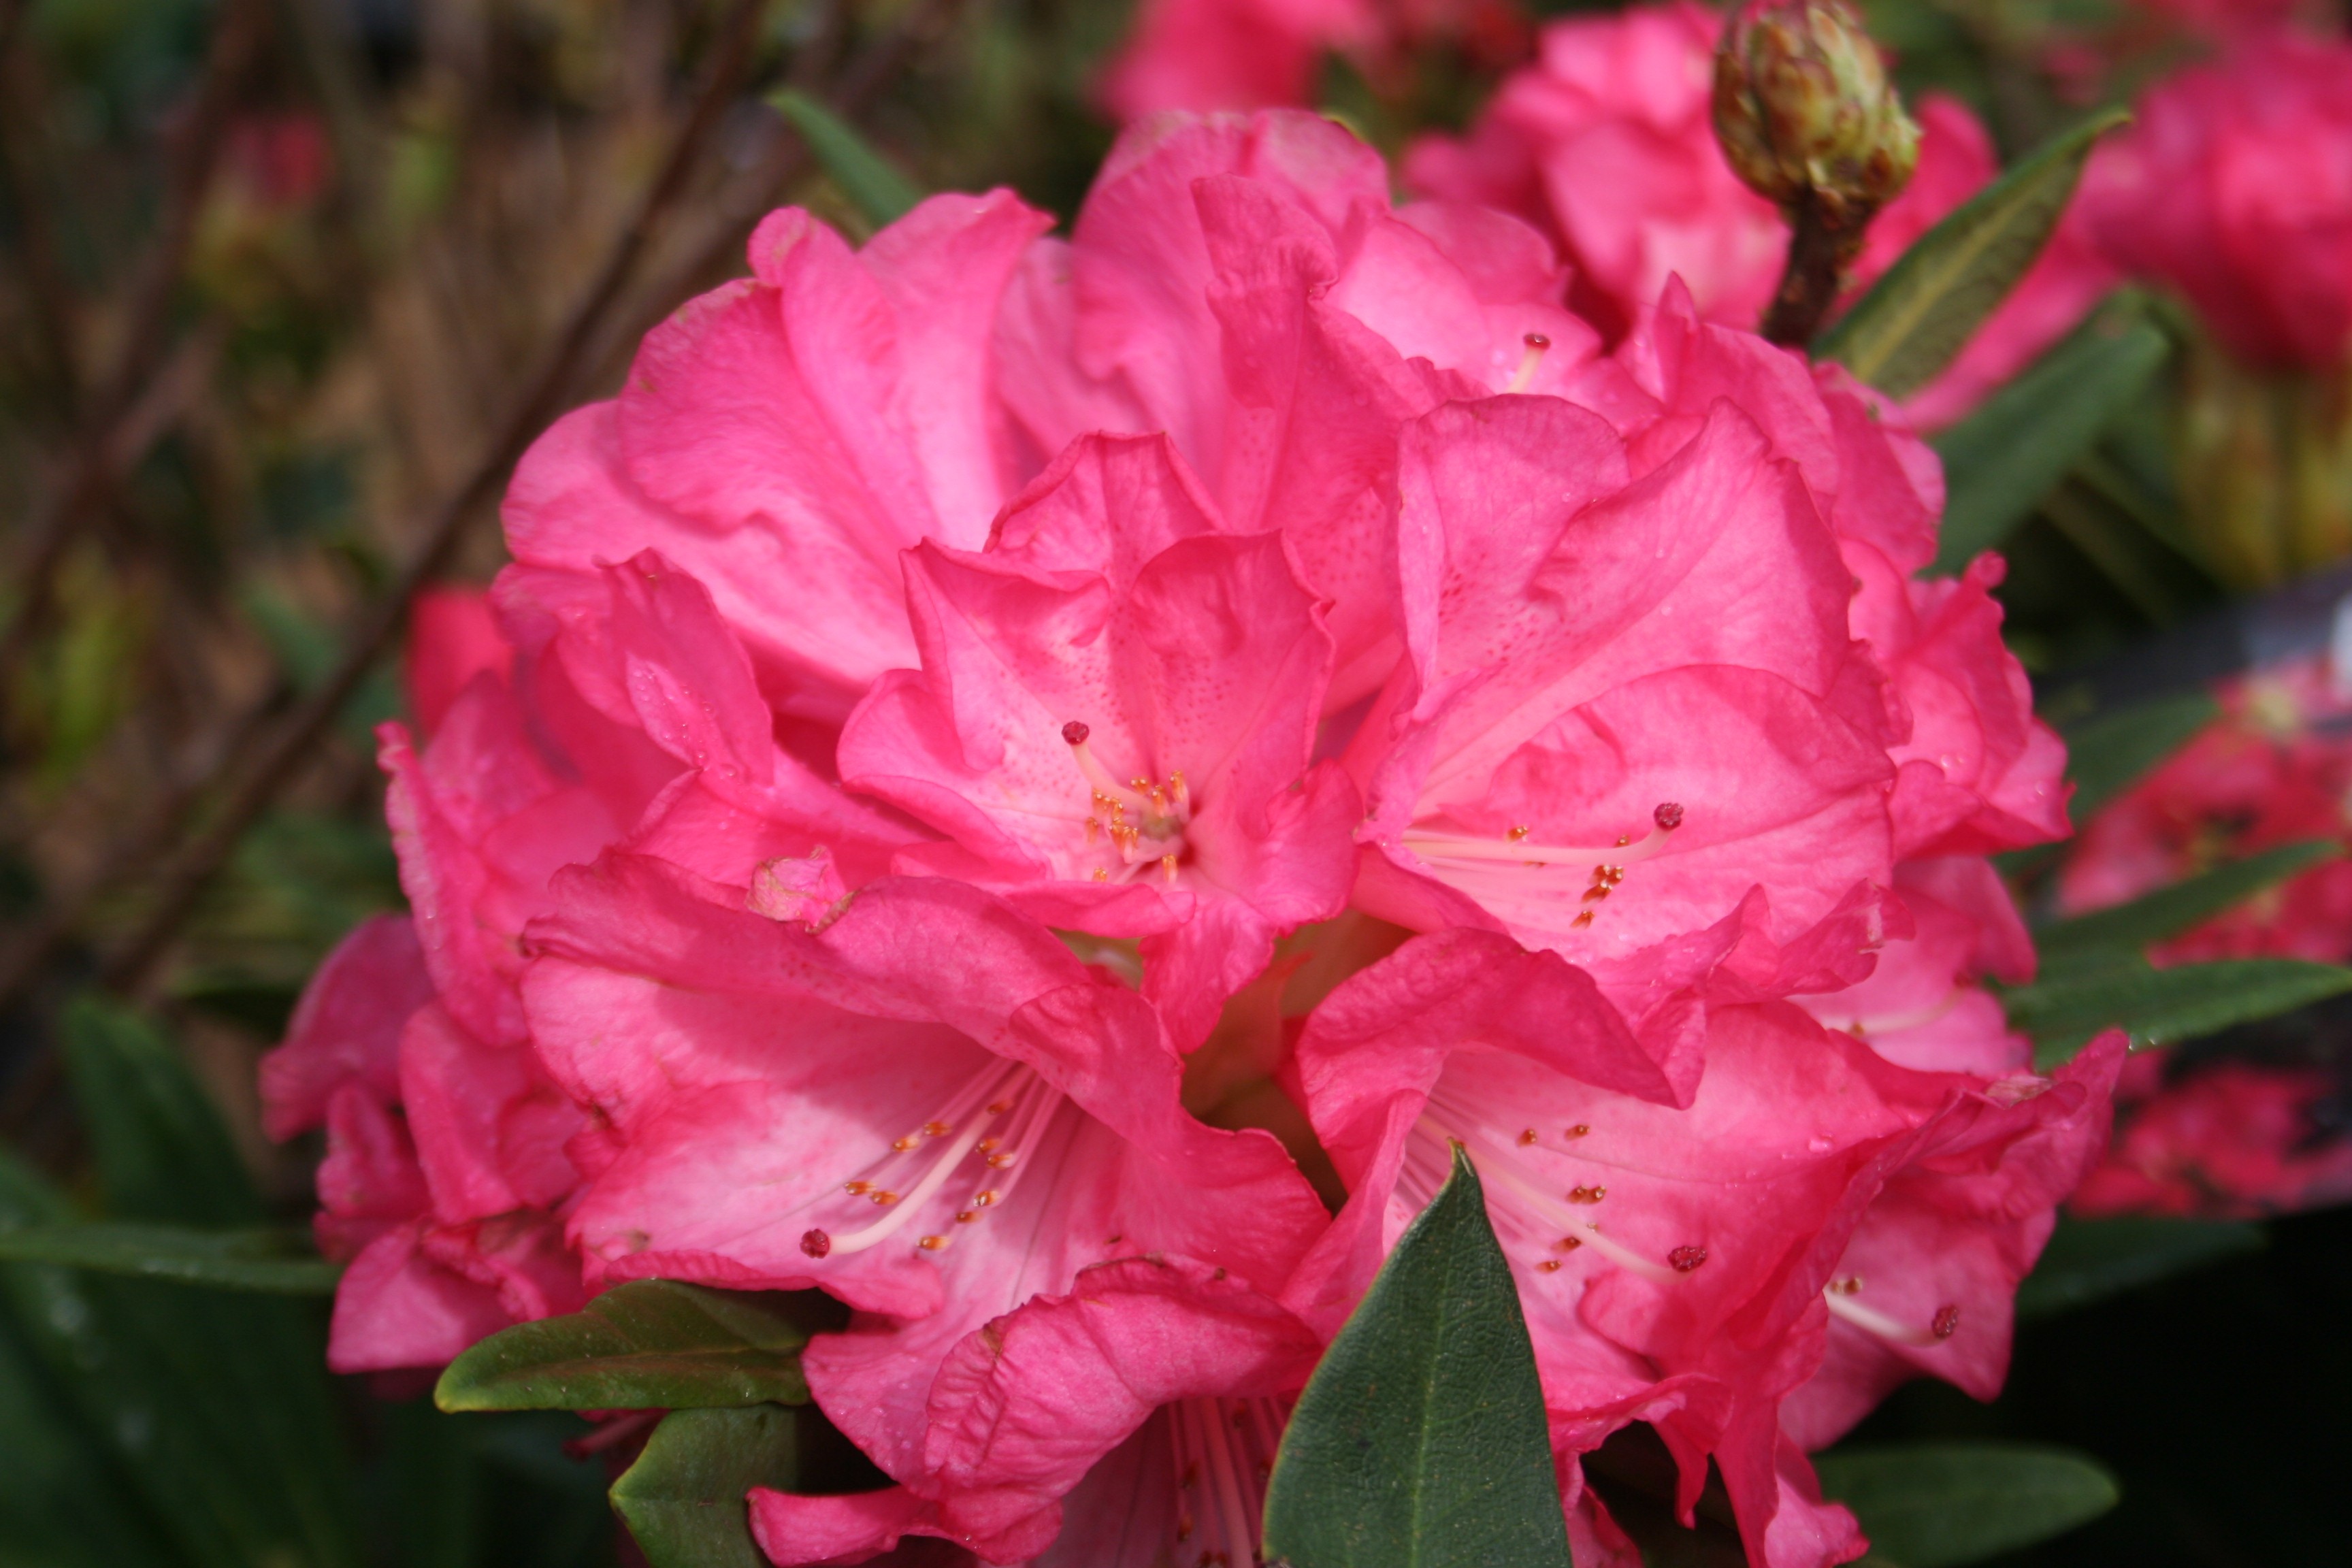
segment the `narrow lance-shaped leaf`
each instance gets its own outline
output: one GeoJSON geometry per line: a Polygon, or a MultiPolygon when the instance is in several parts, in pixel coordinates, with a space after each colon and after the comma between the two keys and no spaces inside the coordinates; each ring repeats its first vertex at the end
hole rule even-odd
{"type": "Polygon", "coordinates": [[[729,1292],[667,1280],[639,1280],[607,1290],[578,1313],[518,1325],[482,1340],[450,1364],[436,1387],[436,1401],[444,1410],[560,1409],[658,1409],[804,1403],[809,1397],[798,1361],[807,1333],[796,1320],[791,1298],[778,1294],[729,1292]]]}
{"type": "Polygon", "coordinates": [[[2080,824],[2190,739],[2219,713],[2219,705],[2209,692],[2194,690],[2116,709],[2066,731],[2070,777],[2076,788],[2068,805],[2075,823],[2080,824]]]}
{"type": "Polygon", "coordinates": [[[2176,934],[2312,866],[2344,853],[2341,846],[2331,841],[2317,840],[2281,846],[2220,867],[2130,901],[2042,926],[2035,936],[2045,961],[2062,961],[2069,955],[2101,948],[2132,952],[2176,934]]]}
{"type": "Polygon", "coordinates": [[[2087,452],[2119,409],[2143,388],[2168,353],[2168,339],[2135,312],[2117,311],[2096,318],[2043,356],[1962,421],[1933,439],[1947,474],[1947,502],[1934,573],[1956,574],[1980,552],[1997,547],[2087,452]]]}
{"type": "MultiPolygon", "coordinates": [[[[0,1452],[8,1458],[0,1474],[0,1561],[37,1563],[43,1568],[181,1568],[184,1562],[139,1498],[115,1453],[84,1417],[13,1320],[12,1306],[81,1307],[86,1303],[70,1293],[71,1277],[22,1267],[0,1268],[0,1452]],[[64,1288],[55,1293],[42,1290],[43,1283],[64,1288]]],[[[66,1214],[64,1200],[45,1180],[0,1152],[0,1225],[48,1222],[66,1214]]]]}
{"type": "MultiPolygon", "coordinates": [[[[73,1393],[100,1428],[120,1436],[138,1485],[195,1563],[299,1562],[319,1568],[359,1562],[352,1474],[324,1361],[323,1317],[304,1301],[228,1296],[151,1279],[122,1279],[83,1270],[28,1269],[50,1295],[34,1341],[73,1368],[73,1393]]],[[[68,1008],[61,1035],[65,1065],[89,1140],[99,1192],[109,1220],[142,1225],[238,1227],[261,1224],[263,1210],[218,1112],[175,1046],[147,1019],[118,1005],[86,998],[68,1008]]]]}
{"type": "Polygon", "coordinates": [[[1488,1221],[1477,1174],[1458,1145],[1450,1181],[1407,1230],[1306,1388],[1281,1443],[1265,1504],[1265,1560],[1295,1568],[1567,1568],[1570,1559],[1538,1375],[1513,1278],[1488,1221]]]}
{"type": "Polygon", "coordinates": [[[1958,1442],[1851,1450],[1817,1456],[1813,1461],[1824,1495],[1852,1508],[1871,1542],[1874,1556],[1909,1568],[1957,1568],[2049,1538],[2095,1519],[2115,1506],[2121,1494],[2114,1479],[2092,1458],[2067,1449],[2009,1443],[1958,1442]]]}
{"type": "Polygon", "coordinates": [[[923,191],[880,155],[856,130],[811,97],[787,88],[772,94],[768,101],[793,124],[834,184],[864,217],[878,226],[897,221],[923,199],[923,191]]]}
{"type": "Polygon", "coordinates": [[[1894,397],[1908,396],[1939,374],[2031,266],[2063,214],[2097,137],[2129,119],[2122,110],[2109,110],[2051,141],[1989,185],[1916,241],[1845,315],[1813,344],[1814,358],[1842,363],[1861,380],[1894,397]]]}
{"type": "Polygon", "coordinates": [[[234,1289],[281,1294],[331,1294],[342,1268],[293,1245],[279,1232],[250,1229],[215,1230],[131,1223],[89,1223],[0,1230],[0,1261],[37,1263],[234,1289]]]}
{"type": "Polygon", "coordinates": [[[2190,1039],[2238,1024],[2259,1020],[2352,990],[2352,968],[2284,959],[2235,960],[2156,969],[2137,959],[2080,969],[2059,969],[2034,984],[2000,992],[2011,1025],[2034,1038],[2037,1065],[2046,1068],[2068,1059],[2091,1037],[2109,1026],[2126,1029],[2137,1047],[2190,1039]]]}
{"type": "Polygon", "coordinates": [[[739,1408],[677,1410],[664,1418],[636,1461],[611,1489],[611,1499],[651,1568],[768,1568],[751,1535],[746,1495],[754,1486],[793,1490],[799,1480],[798,1413],[772,1404],[739,1408]]]}
{"type": "Polygon", "coordinates": [[[2061,1218],[2034,1268],[2018,1289],[2015,1310],[2020,1319],[2057,1314],[2210,1263],[2261,1249],[2266,1243],[2262,1228],[2252,1224],[2135,1216],[2096,1220],[2061,1218]]]}

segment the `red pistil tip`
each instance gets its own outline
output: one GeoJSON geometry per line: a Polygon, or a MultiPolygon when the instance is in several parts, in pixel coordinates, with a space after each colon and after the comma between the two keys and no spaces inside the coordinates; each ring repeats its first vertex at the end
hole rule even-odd
{"type": "Polygon", "coordinates": [[[1085,743],[1090,736],[1090,727],[1083,721],[1072,721],[1064,724],[1061,731],[1062,738],[1067,745],[1076,746],[1085,743]]]}
{"type": "Polygon", "coordinates": [[[1931,1331],[1938,1341],[1948,1339],[1956,1332],[1960,1321],[1960,1308],[1956,1304],[1948,1303],[1938,1308],[1932,1321],[1931,1331]]]}
{"type": "Polygon", "coordinates": [[[1523,342],[1527,347],[1538,350],[1548,349],[1550,345],[1550,341],[1548,335],[1540,332],[1530,331],[1524,335],[1523,342]]]}
{"type": "Polygon", "coordinates": [[[1660,829],[1669,831],[1678,828],[1684,819],[1685,808],[1677,803],[1663,803],[1656,807],[1654,814],[1654,819],[1660,829]]]}
{"type": "Polygon", "coordinates": [[[1705,1247],[1691,1245],[1677,1247],[1670,1252],[1667,1260],[1677,1272],[1687,1273],[1694,1271],[1707,1260],[1708,1251],[1705,1247]]]}
{"type": "Polygon", "coordinates": [[[800,1242],[801,1250],[811,1258],[824,1258],[831,1251],[832,1240],[828,1234],[821,1229],[813,1228],[805,1231],[800,1242]]]}

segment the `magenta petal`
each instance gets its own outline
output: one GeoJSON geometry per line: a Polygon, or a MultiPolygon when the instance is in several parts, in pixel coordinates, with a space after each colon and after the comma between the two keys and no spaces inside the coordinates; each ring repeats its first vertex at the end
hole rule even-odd
{"type": "Polygon", "coordinates": [[[401,1029],[412,1013],[434,997],[413,925],[405,917],[374,916],[349,933],[311,976],[289,1025],[284,1044],[263,1058],[259,1070],[265,1131],[281,1142],[324,1121],[331,1096],[346,1082],[356,1082],[378,1103],[389,1103],[397,1093],[397,1053],[401,1029]]]}

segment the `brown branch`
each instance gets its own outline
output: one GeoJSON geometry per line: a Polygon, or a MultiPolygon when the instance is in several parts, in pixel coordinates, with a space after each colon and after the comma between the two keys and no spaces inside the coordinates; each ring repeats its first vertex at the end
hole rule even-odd
{"type": "Polygon", "coordinates": [[[266,0],[226,0],[187,117],[171,139],[163,214],[153,240],[131,277],[117,353],[84,408],[80,429],[47,503],[28,521],[24,559],[16,565],[19,607],[0,639],[0,702],[47,613],[56,569],[82,522],[104,503],[111,490],[119,427],[170,349],[169,317],[239,92],[259,57],[267,24],[266,0]]]}
{"type": "MultiPolygon", "coordinates": [[[[216,772],[248,748],[263,731],[269,719],[283,708],[289,691],[280,681],[219,732],[216,740],[173,774],[136,826],[115,840],[96,872],[60,900],[50,901],[39,921],[0,957],[0,1015],[12,1010],[31,994],[100,899],[165,853],[181,832],[216,772]]],[[[0,1130],[16,1131],[57,1080],[54,1056],[47,1056],[27,1068],[0,1106],[0,1130]]]]}
{"type": "MultiPolygon", "coordinates": [[[[141,929],[106,963],[103,977],[119,989],[135,989],[252,821],[283,785],[400,626],[408,598],[446,563],[470,517],[560,403],[572,378],[608,358],[739,252],[744,237],[785,185],[809,168],[809,154],[797,138],[786,132],[762,168],[740,181],[707,237],[686,247],[687,258],[638,294],[638,309],[611,313],[622,274],[682,186],[694,153],[692,122],[604,275],[579,308],[541,376],[469,480],[434,513],[425,543],[328,682],[290,716],[200,838],[170,861],[162,875],[165,889],[141,929]],[[559,371],[567,385],[550,390],[559,371]]],[[[257,733],[265,710],[249,717],[212,776],[165,799],[110,863],[108,873],[17,945],[0,972],[0,1013],[17,1005],[79,926],[100,893],[131,869],[152,864],[198,800],[218,789],[257,733]]],[[[921,0],[890,34],[866,50],[845,72],[830,100],[845,116],[859,113],[956,12],[961,0],[921,0]]],[[[37,1068],[12,1100],[38,1098],[37,1068]]],[[[705,91],[704,105],[723,107],[726,94],[705,91]]]]}
{"type": "Polygon", "coordinates": [[[37,319],[34,327],[59,395],[60,411],[70,420],[81,402],[80,370],[72,330],[79,313],[42,190],[37,106],[41,94],[23,34],[21,5],[10,5],[0,22],[0,180],[5,181],[5,195],[17,218],[17,254],[37,319]]]}
{"type": "Polygon", "coordinates": [[[662,170],[563,329],[466,479],[432,510],[420,531],[423,541],[384,597],[373,607],[329,677],[303,699],[233,784],[222,778],[226,793],[205,827],[157,872],[157,899],[135,930],[100,965],[100,983],[120,992],[137,989],[247,830],[293,775],[376,661],[396,638],[415,593],[446,570],[472,516],[493,499],[509,469],[567,400],[646,247],[685,190],[748,68],[767,0],[735,0],[715,44],[712,66],[662,170]]]}

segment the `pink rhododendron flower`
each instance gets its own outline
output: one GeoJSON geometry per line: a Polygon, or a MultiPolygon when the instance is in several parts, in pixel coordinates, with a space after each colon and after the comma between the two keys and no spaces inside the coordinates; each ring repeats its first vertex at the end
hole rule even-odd
{"type": "Polygon", "coordinates": [[[2113,1148],[2075,1193],[2069,1207],[2084,1215],[2150,1214],[2211,1218],[2249,1218],[2352,1200],[2352,1143],[2340,1126],[2322,1123],[2321,1109],[2340,1103],[2342,1085],[2326,1070],[2224,1059],[2190,1069],[2123,1107],[2113,1148]]]}
{"type": "MultiPolygon", "coordinates": [[[[2352,742],[2343,732],[2352,710],[2325,659],[2314,657],[2233,681],[2220,692],[2223,713],[2190,742],[2106,805],[2087,824],[2059,876],[2059,907],[2070,915],[2123,902],[2225,862],[2291,842],[2345,837],[2347,793],[2352,790],[2352,742]]],[[[2153,950],[2158,963],[2266,954],[2339,963],[2352,956],[2352,862],[2338,858],[2313,867],[2153,950]]]]}
{"type": "Polygon", "coordinates": [[[1863,1039],[1890,1062],[1924,1071],[1960,1072],[1994,1079],[2026,1068],[2032,1062],[2031,1042],[2009,1027],[2000,1004],[1977,983],[1989,978],[2019,984],[2032,979],[2037,964],[2030,937],[2006,888],[1990,864],[1979,858],[1909,860],[1896,868],[1895,887],[1915,930],[1912,936],[1885,943],[1870,975],[1842,989],[1796,998],[1818,1021],[1863,1039]]]}
{"type": "Polygon", "coordinates": [[[478,1338],[513,1321],[576,1309],[583,1299],[579,1275],[545,1206],[571,1185],[559,1146],[571,1129],[570,1107],[546,1093],[527,1052],[481,1048],[440,1008],[410,921],[383,916],[357,927],[315,974],[292,1019],[286,1042],[262,1062],[265,1131],[279,1140],[323,1124],[329,1147],[317,1176],[321,1209],[315,1226],[321,1252],[350,1264],[338,1290],[328,1359],[338,1372],[440,1365],[478,1338]]]}
{"type": "Polygon", "coordinates": [[[1391,212],[1380,156],[1319,116],[1280,113],[1211,121],[1169,120],[1130,132],[1115,151],[1068,243],[1035,238],[1051,220],[1004,195],[933,197],[856,251],[802,211],[774,214],[752,239],[753,277],[698,300],[647,338],[621,397],[567,416],[526,457],[505,504],[509,545],[521,563],[583,571],[653,548],[704,582],[752,656],[763,693],[784,713],[814,723],[813,755],[877,675],[918,663],[899,553],[923,541],[978,550],[1000,509],[1080,435],[1168,435],[1237,531],[1284,530],[1309,587],[1333,601],[1337,700],[1362,695],[1395,657],[1386,619],[1394,587],[1378,522],[1392,487],[1396,428],[1443,393],[1432,367],[1494,388],[1553,385],[1598,345],[1559,302],[1562,273],[1541,237],[1505,216],[1440,203],[1391,212]]]}
{"type": "Polygon", "coordinates": [[[1705,1071],[1686,1106],[1580,972],[1483,932],[1422,937],[1343,984],[1307,1024],[1294,1066],[1297,1089],[1350,1191],[1349,1204],[1293,1289],[1310,1322],[1343,1311],[1394,1237],[1443,1183],[1452,1141],[1478,1163],[1499,1238],[1518,1276],[1557,1447],[1567,1467],[1627,1421],[1648,1420],[1681,1460],[1685,1518],[1714,1458],[1738,1510],[1750,1561],[1780,1568],[1846,1561],[1862,1548],[1850,1515],[1819,1500],[1800,1445],[1833,1435],[1900,1378],[1930,1370],[1988,1397],[2006,1367],[2011,1293],[2048,1234],[2053,1206],[2102,1145],[2123,1038],[2109,1035],[2052,1079],[1909,1071],[1781,1002],[1718,1006],[1707,1017],[1705,1071]]]}
{"type": "Polygon", "coordinates": [[[1327,53],[1344,56],[1378,88],[1410,68],[1414,54],[1442,44],[1458,44],[1477,63],[1506,64],[1524,48],[1525,23],[1511,0],[1145,0],[1126,46],[1105,71],[1097,89],[1104,106],[1121,122],[1171,110],[1205,111],[1313,106],[1318,68],[1327,53]]]}
{"type": "Polygon", "coordinates": [[[489,650],[476,610],[438,611],[466,630],[461,647],[412,657],[412,668],[461,661],[478,666],[420,753],[397,724],[383,731],[389,814],[416,924],[365,926],[320,973],[288,1041],[263,1076],[273,1136],[327,1123],[331,1154],[320,1173],[322,1242],[353,1262],[339,1294],[332,1358],[344,1370],[436,1364],[505,1322],[574,1309],[583,1298],[580,1270],[553,1216],[579,1181],[567,1149],[583,1115],[540,1065],[515,988],[525,922],[548,905],[550,875],[619,842],[709,874],[751,879],[759,863],[825,847],[864,877],[913,834],[847,799],[778,750],[747,658],[699,586],[650,554],[593,574],[511,570],[496,589],[507,655],[489,650]]]}
{"type": "Polygon", "coordinates": [[[1610,359],[1578,370],[1566,401],[1522,397],[1447,405],[1408,429],[1403,473],[1406,660],[1360,726],[1349,756],[1370,805],[1357,905],[1403,925],[1495,924],[1591,967],[1617,1003],[1639,1017],[1696,950],[1664,948],[1748,910],[1760,937],[1789,944],[1832,916],[1861,921],[1849,947],[1874,947],[1889,931],[1853,900],[1893,883],[1898,858],[2021,847],[2063,833],[2063,748],[2034,719],[2023,673],[2000,642],[1990,563],[1949,584],[1909,580],[1932,556],[1941,489],[1931,455],[1838,372],[1819,373],[1747,333],[1699,322],[1677,289],[1610,359]]]}
{"type": "Polygon", "coordinates": [[[1131,38],[1105,73],[1099,89],[1104,105],[1122,122],[1170,110],[1200,111],[1309,106],[1320,58],[1328,51],[1349,52],[1370,48],[1381,33],[1381,18],[1374,0],[1145,0],[1131,38]]]}
{"type": "MultiPolygon", "coordinates": [[[[1007,1396],[988,1387],[1027,1331],[987,1326],[1017,1309],[1039,1315],[1038,1377],[1110,1375],[1069,1363],[1139,1314],[1146,1342],[1168,1292],[1151,1285],[1125,1307],[1080,1302],[1101,1335],[1055,1329],[1024,1301],[1068,1293],[1088,1265],[1156,1254],[1201,1265],[1179,1297],[1241,1297],[1278,1288],[1326,1219],[1321,1205],[1269,1134],[1211,1131],[1179,1105],[1180,1062],[1149,1005],[986,892],[940,878],[870,882],[822,931],[747,910],[744,891],[645,858],[615,855],[562,875],[554,910],[532,923],[525,988],[533,1039],[593,1123],[572,1146],[586,1177],[568,1222],[593,1279],[668,1276],[744,1289],[824,1289],[861,1311],[849,1331],[813,1341],[803,1363],[824,1411],[906,1489],[902,1505],[872,1498],[795,1521],[789,1503],[764,1506],[762,1537],[788,1561],[815,1561],[911,1528],[965,1541],[991,1561],[1024,1561],[1054,1538],[1056,1498],[1159,1405],[1183,1398],[1278,1393],[1313,1342],[1268,1308],[1206,1305],[1244,1316],[1227,1360],[1150,1369],[1126,1363],[1139,1408],[1064,1434],[1061,1451],[984,1463],[985,1423],[968,1403],[1007,1396]],[[845,1540],[845,1507],[866,1539],[845,1540]]],[[[1046,1387],[1018,1379],[1022,1398],[1049,1398],[1046,1387]]]]}
{"type": "Polygon", "coordinates": [[[402,683],[419,732],[429,737],[474,676],[488,670],[503,681],[512,674],[513,648],[499,630],[487,594],[477,589],[438,586],[421,591],[411,605],[409,633],[403,661],[402,683]]]}
{"type": "Polygon", "coordinates": [[[1461,202],[1392,205],[1379,157],[1332,124],[1280,112],[1144,125],[1124,138],[1066,242],[1009,195],[933,198],[856,251],[801,212],[766,221],[747,279],[691,304],[648,339],[620,396],[559,423],[520,468],[506,511],[516,560],[488,597],[426,605],[410,663],[424,743],[387,726],[388,805],[414,917],[366,927],[326,966],[268,1076],[273,1132],[328,1124],[321,1242],[354,1260],[337,1308],[338,1366],[429,1366],[496,1328],[641,1276],[832,1293],[856,1314],[803,1358],[818,1405],[895,1483],[856,1498],[753,1497],[758,1542],[782,1565],[968,1551],[985,1562],[1154,1568],[1176,1551],[1255,1556],[1261,1470],[1319,1350],[1464,1141],[1521,1273],[1576,1538],[1596,1562],[1630,1552],[1576,1462],[1628,1421],[1655,1425],[1684,1466],[1686,1511],[1712,1458],[1766,1568],[1822,1568],[1862,1547],[1802,1458],[1903,1377],[1928,1372],[1988,1394],[2006,1364],[2010,1296],[2105,1129],[2116,1041],[2040,1078],[1980,983],[2030,977],[2032,949],[1985,856],[2063,833],[2063,756],[2000,639],[1996,562],[1929,583],[1942,481],[1906,417],[1843,375],[1703,316],[1679,282],[1633,302],[1614,349],[1565,308],[1559,260],[1528,223],[1461,202]]]}
{"type": "Polygon", "coordinates": [[[1357,794],[1334,763],[1308,767],[1333,652],[1317,602],[1297,577],[1279,534],[1229,535],[1165,439],[1117,441],[1084,439],[1002,517],[992,550],[970,554],[928,545],[909,553],[909,595],[924,668],[885,676],[849,721],[838,752],[846,783],[927,819],[954,837],[953,848],[908,850],[899,861],[998,889],[1030,914],[1056,927],[1144,940],[1145,987],[1188,1047],[1205,1036],[1224,999],[1263,969],[1281,931],[1340,912],[1352,878],[1357,794]]]}
{"type": "Polygon", "coordinates": [[[990,391],[992,331],[1006,278],[1050,219],[1002,193],[932,197],[854,253],[835,233],[796,208],[771,215],[750,244],[753,276],[695,300],[646,338],[619,398],[572,413],[543,436],[520,467],[504,507],[509,546],[522,563],[587,571],[653,548],[702,582],[751,654],[763,691],[784,710],[837,722],[877,674],[914,658],[901,599],[899,551],[926,538],[974,548],[1019,482],[995,435],[990,391]]]}
{"type": "Polygon", "coordinates": [[[1040,241],[1008,295],[999,334],[1002,392],[1016,426],[1042,456],[1089,433],[1167,434],[1236,532],[1279,530],[1307,586],[1332,602],[1326,622],[1338,647],[1328,704],[1342,708],[1380,684],[1396,661],[1394,511],[1399,434],[1404,423],[1462,391],[1557,390],[1598,350],[1597,339],[1559,304],[1562,273],[1540,237],[1504,216],[1443,203],[1391,210],[1381,158],[1340,128],[1310,114],[1276,113],[1202,121],[1166,121],[1131,130],[1113,152],[1067,242],[1040,241]]]}
{"type": "Polygon", "coordinates": [[[2246,46],[2219,63],[2189,68],[2157,85],[2137,104],[2136,121],[2104,150],[2086,180],[2084,205],[2096,240],[2119,266],[2179,291],[2233,353],[2253,365],[2326,368],[2342,365],[2352,350],[2352,42],[2279,34],[2246,46]]]}
{"type": "MultiPolygon", "coordinates": [[[[1538,61],[1508,79],[1465,137],[1424,136],[1406,155],[1405,183],[1422,195],[1487,204],[1524,217],[1557,239],[1577,271],[1573,302],[1612,337],[1623,334],[1674,276],[1681,279],[1706,319],[1748,328],[1759,321],[1786,261],[1788,229],[1774,207],[1734,176],[1714,137],[1709,103],[1718,18],[1696,4],[1682,3],[1554,22],[1543,31],[1538,61]]],[[[1948,424],[2065,333],[2114,283],[2113,274],[2070,216],[2043,255],[1949,368],[1910,403],[1923,424],[1948,424]]],[[[1866,287],[1909,245],[1999,172],[1990,141],[1970,113],[1955,100],[1930,96],[1918,108],[1924,135],[1913,182],[1874,221],[1853,282],[1866,287]]]]}
{"type": "Polygon", "coordinates": [[[963,1339],[950,1353],[929,1390],[921,1478],[913,1485],[846,1498],[804,1497],[756,1489],[750,1500],[754,1535],[771,1560],[788,1566],[887,1548],[906,1533],[1052,1543],[1029,1560],[1054,1568],[1152,1568],[1177,1560],[1252,1563],[1259,1554],[1265,1485],[1291,1401],[1319,1354],[1322,1342],[1286,1309],[1216,1269],[1160,1255],[1097,1264],[1080,1270],[1068,1294],[1040,1296],[963,1339]]]}

